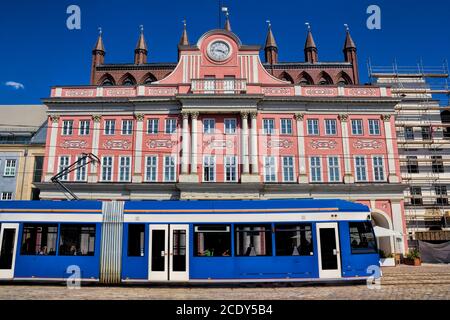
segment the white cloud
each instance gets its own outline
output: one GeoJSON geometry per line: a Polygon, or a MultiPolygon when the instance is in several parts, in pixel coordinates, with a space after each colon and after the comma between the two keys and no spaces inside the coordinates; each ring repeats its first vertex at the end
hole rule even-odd
{"type": "Polygon", "coordinates": [[[12,81],[9,81],[5,83],[6,86],[11,87],[17,90],[21,89],[25,89],[24,85],[21,83],[16,82],[12,81]]]}

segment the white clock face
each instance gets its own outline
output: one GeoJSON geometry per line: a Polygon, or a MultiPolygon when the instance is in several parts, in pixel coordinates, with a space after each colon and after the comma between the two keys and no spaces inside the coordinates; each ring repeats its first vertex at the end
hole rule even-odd
{"type": "Polygon", "coordinates": [[[218,40],[210,44],[208,51],[208,55],[213,59],[217,61],[223,61],[227,59],[229,57],[230,53],[230,47],[226,42],[218,40]]]}

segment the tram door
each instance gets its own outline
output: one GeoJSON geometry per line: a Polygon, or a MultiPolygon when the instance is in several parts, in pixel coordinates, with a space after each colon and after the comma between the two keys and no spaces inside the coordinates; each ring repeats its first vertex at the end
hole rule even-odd
{"type": "Polygon", "coordinates": [[[339,242],[338,223],[316,223],[316,230],[318,245],[319,273],[320,278],[341,278],[341,262],[339,242]]]}
{"type": "Polygon", "coordinates": [[[14,275],[15,258],[16,254],[17,247],[17,243],[19,224],[1,224],[0,233],[0,279],[13,279],[14,275]]]}
{"type": "Polygon", "coordinates": [[[189,280],[189,225],[161,224],[159,225],[150,225],[149,249],[149,281],[185,281],[189,280]]]}

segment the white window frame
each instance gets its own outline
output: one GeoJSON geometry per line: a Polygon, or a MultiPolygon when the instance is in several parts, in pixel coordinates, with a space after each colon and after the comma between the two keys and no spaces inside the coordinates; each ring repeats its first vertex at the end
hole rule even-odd
{"type": "Polygon", "coordinates": [[[340,158],[337,156],[328,156],[327,159],[328,180],[330,183],[334,183],[341,182],[341,173],[340,162],[340,158]],[[331,170],[333,167],[333,170],[337,169],[337,180],[332,180],[331,177],[331,170]],[[337,159],[337,167],[333,162],[333,166],[330,166],[330,159],[337,159]]]}
{"type": "Polygon", "coordinates": [[[282,181],[288,183],[292,183],[296,182],[295,175],[296,177],[295,166],[295,160],[293,156],[283,156],[281,157],[282,175],[282,181]],[[292,179],[286,179],[286,174],[285,170],[288,169],[292,172],[292,179]],[[289,159],[293,162],[286,166],[285,163],[285,159],[289,159]]]}
{"type": "Polygon", "coordinates": [[[147,134],[157,135],[159,132],[159,118],[148,118],[147,121],[147,134]],[[156,127],[155,125],[156,123],[156,127]]]}
{"type": "Polygon", "coordinates": [[[203,134],[215,134],[216,128],[216,122],[214,118],[205,118],[202,120],[203,128],[203,134]],[[212,128],[211,126],[212,123],[212,128]]]}
{"type": "Polygon", "coordinates": [[[310,177],[310,181],[313,183],[319,183],[323,181],[322,162],[322,157],[320,156],[311,156],[310,158],[309,156],[310,177]],[[319,178],[318,180],[314,180],[313,177],[314,177],[313,172],[313,168],[314,170],[319,169],[319,178]],[[317,164],[315,162],[313,167],[313,159],[319,159],[318,164],[319,162],[319,166],[315,165],[317,164]]]}
{"type": "Polygon", "coordinates": [[[324,119],[325,135],[332,136],[338,135],[337,134],[337,120],[335,119],[324,119]],[[329,126],[328,123],[334,123],[334,132],[329,131],[332,127],[333,126],[329,126]]]}
{"type": "Polygon", "coordinates": [[[132,157],[130,156],[119,156],[118,169],[118,181],[121,182],[130,182],[131,180],[131,176],[132,172],[131,167],[132,169],[132,157]],[[122,165],[122,160],[125,160],[123,159],[128,159],[128,166],[124,165],[122,165]],[[122,170],[125,169],[128,171],[123,171],[123,175],[125,178],[127,174],[128,176],[126,179],[122,178],[122,170]]]}
{"type": "Polygon", "coordinates": [[[158,180],[158,156],[156,155],[149,155],[145,157],[145,182],[157,182],[158,180]],[[155,172],[155,178],[154,180],[148,179],[149,169],[150,168],[154,168],[155,172]],[[149,165],[148,161],[149,161],[150,158],[152,158],[156,159],[156,161],[155,165],[149,165]]]}
{"type": "Polygon", "coordinates": [[[381,133],[380,120],[376,119],[369,119],[368,122],[369,131],[369,135],[372,135],[377,136],[381,135],[381,133]],[[377,125],[374,124],[377,123],[377,125]]]}
{"type": "Polygon", "coordinates": [[[102,182],[113,182],[114,180],[114,156],[102,156],[101,161],[101,165],[100,178],[102,182]],[[103,176],[104,170],[104,168],[109,168],[110,170],[110,174],[108,175],[112,178],[108,179],[104,179],[104,174],[103,176]],[[105,167],[104,162],[105,158],[111,158],[111,164],[105,167]]]}
{"type": "Polygon", "coordinates": [[[273,118],[264,118],[263,121],[263,134],[266,135],[274,135],[275,133],[275,119],[273,118]],[[268,125],[271,124],[271,126],[268,125]]]}
{"type": "Polygon", "coordinates": [[[385,164],[384,157],[381,155],[373,155],[372,158],[372,167],[373,181],[380,182],[385,182],[386,180],[385,164]],[[376,179],[376,172],[375,174],[376,168],[381,168],[382,174],[382,179],[376,179]],[[375,158],[380,158],[381,160],[381,165],[379,164],[378,163],[376,167],[375,164],[375,158]]]}
{"type": "Polygon", "coordinates": [[[73,134],[73,125],[74,121],[72,120],[63,120],[62,135],[65,136],[69,136],[73,134]]]}
{"type": "MultiPolygon", "coordinates": [[[[63,155],[58,158],[58,172],[60,172],[70,166],[71,158],[72,157],[65,155],[63,155]],[[66,165],[62,165],[61,162],[62,158],[67,159],[67,163],[66,165]]],[[[63,181],[68,181],[70,173],[68,173],[65,175],[60,177],[60,180],[63,181]]]]}
{"type": "Polygon", "coordinates": [[[2,192],[1,195],[0,201],[9,201],[13,200],[13,192],[2,192]]]}
{"type": "Polygon", "coordinates": [[[364,121],[361,119],[352,119],[351,122],[351,129],[352,135],[355,135],[360,136],[364,135],[364,121]],[[356,125],[357,126],[354,126],[354,122],[355,124],[360,123],[360,127],[356,125]],[[359,131],[355,131],[354,129],[361,130],[360,131],[360,133],[358,133],[359,131]]]}
{"type": "Polygon", "coordinates": [[[3,175],[5,177],[15,177],[17,172],[17,164],[18,160],[16,159],[6,159],[5,161],[5,165],[3,175]],[[11,165],[11,161],[13,164],[15,165],[11,165]]]}
{"type": "MultiPolygon", "coordinates": [[[[79,182],[83,182],[87,181],[87,172],[88,166],[86,165],[87,161],[87,160],[85,157],[83,163],[86,164],[82,167],[79,167],[75,172],[75,181],[79,182]],[[80,171],[83,175],[81,180],[79,177],[80,177],[80,171]]],[[[76,161],[80,160],[81,157],[82,159],[82,156],[78,156],[76,161]]],[[[81,166],[81,163],[80,164],[81,166]]]]}
{"type": "Polygon", "coordinates": [[[176,182],[177,176],[177,157],[174,155],[165,155],[163,159],[163,182],[176,182]],[[166,179],[167,168],[170,168],[168,167],[173,168],[173,180],[170,180],[166,179]],[[168,158],[173,158],[174,164],[169,166],[166,166],[166,159],[168,158]]]}
{"type": "Polygon", "coordinates": [[[115,135],[116,127],[116,121],[113,119],[106,119],[104,122],[104,135],[115,135]]]}
{"type": "Polygon", "coordinates": [[[354,163],[355,177],[355,181],[358,182],[368,182],[367,161],[366,156],[354,156],[354,163]],[[364,180],[360,179],[358,179],[358,167],[361,167],[360,165],[358,166],[357,163],[357,159],[360,158],[364,159],[364,172],[365,178],[364,180]]]}
{"type": "Polygon", "coordinates": [[[239,181],[238,180],[238,161],[237,156],[231,155],[229,155],[224,157],[224,181],[230,183],[239,181]],[[229,170],[233,170],[234,172],[234,179],[232,180],[227,180],[227,171],[229,170]]]}
{"type": "Polygon", "coordinates": [[[79,123],[79,135],[81,136],[85,136],[90,134],[90,120],[80,120],[79,123]]]}
{"type": "Polygon", "coordinates": [[[165,134],[175,134],[177,130],[177,119],[172,117],[170,118],[165,119],[165,134]]]}
{"type": "Polygon", "coordinates": [[[272,156],[264,156],[263,159],[264,163],[263,161],[264,167],[263,165],[264,181],[266,183],[273,183],[278,181],[277,158],[278,157],[272,156]],[[268,167],[270,171],[274,170],[273,171],[273,172],[274,173],[270,172],[270,176],[274,176],[274,180],[270,179],[270,180],[267,179],[268,169],[268,167]],[[270,164],[270,168],[267,164],[267,160],[269,159],[273,160],[273,165],[271,162],[270,164]]]}
{"type": "Polygon", "coordinates": [[[320,135],[319,119],[307,119],[307,131],[308,135],[312,135],[315,136],[320,135]]]}
{"type": "Polygon", "coordinates": [[[217,170],[217,166],[216,157],[213,155],[205,155],[203,158],[203,163],[202,168],[203,166],[202,175],[202,181],[205,182],[216,182],[217,170]],[[211,180],[206,180],[205,177],[205,172],[206,168],[209,168],[209,173],[208,175],[211,179],[211,168],[212,170],[212,176],[213,176],[211,180]]]}
{"type": "Polygon", "coordinates": [[[280,121],[280,131],[282,135],[292,135],[293,133],[293,124],[292,119],[288,118],[281,118],[280,121]]]}
{"type": "Polygon", "coordinates": [[[235,118],[227,118],[225,119],[224,120],[224,128],[225,134],[229,135],[236,134],[237,128],[237,119],[235,118]],[[234,123],[233,127],[231,129],[233,130],[230,130],[230,127],[226,124],[231,124],[229,123],[234,123]]]}
{"type": "Polygon", "coordinates": [[[122,135],[132,135],[133,133],[134,121],[131,119],[124,119],[123,121],[122,119],[121,134],[122,135]]]}

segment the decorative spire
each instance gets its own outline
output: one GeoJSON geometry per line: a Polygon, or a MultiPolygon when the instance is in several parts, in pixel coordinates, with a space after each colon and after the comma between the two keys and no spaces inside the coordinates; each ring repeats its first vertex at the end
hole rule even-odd
{"type": "Polygon", "coordinates": [[[144,26],[142,25],[140,25],[140,35],[136,46],[136,50],[143,50],[147,51],[147,46],[145,41],[144,32],[144,26]]]}
{"type": "Polygon", "coordinates": [[[356,49],[356,46],[350,34],[349,27],[347,24],[344,24],[344,25],[346,29],[346,37],[344,46],[344,50],[349,49],[356,49]]]}
{"type": "Polygon", "coordinates": [[[275,64],[278,62],[278,49],[274,36],[272,32],[271,24],[270,20],[267,20],[268,26],[268,31],[264,50],[265,52],[265,59],[266,63],[275,64]]]}
{"type": "Polygon", "coordinates": [[[277,45],[272,31],[271,24],[270,20],[265,21],[268,23],[268,31],[265,44],[265,48],[267,48],[272,47],[277,48],[277,45]]]}
{"type": "Polygon", "coordinates": [[[95,52],[105,52],[105,50],[102,37],[102,28],[100,27],[98,28],[99,34],[99,35],[95,46],[93,50],[95,52]]]}
{"type": "Polygon", "coordinates": [[[305,57],[305,61],[310,63],[314,63],[318,62],[318,57],[317,48],[312,35],[311,28],[310,24],[307,22],[304,24],[306,25],[308,30],[304,51],[305,57]]]}
{"type": "Polygon", "coordinates": [[[308,31],[306,40],[305,45],[305,49],[312,48],[316,48],[316,44],[315,43],[312,35],[311,28],[310,24],[308,22],[304,24],[308,25],[307,26],[308,31]]]}
{"type": "Polygon", "coordinates": [[[226,16],[226,19],[224,29],[231,32],[231,24],[230,24],[228,8],[222,8],[222,11],[224,11],[226,16]]]}
{"type": "Polygon", "coordinates": [[[179,44],[181,46],[188,46],[189,44],[189,42],[187,32],[187,23],[185,19],[181,22],[183,22],[183,31],[179,44]]]}
{"type": "Polygon", "coordinates": [[[143,64],[147,63],[147,56],[148,52],[146,43],[144,35],[144,29],[143,25],[140,25],[140,35],[136,46],[135,53],[135,64],[143,64]]]}

